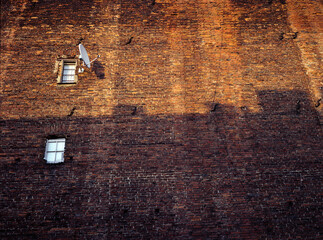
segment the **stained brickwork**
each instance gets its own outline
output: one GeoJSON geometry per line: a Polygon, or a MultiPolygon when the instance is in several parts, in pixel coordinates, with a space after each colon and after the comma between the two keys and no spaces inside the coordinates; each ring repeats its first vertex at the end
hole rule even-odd
{"type": "Polygon", "coordinates": [[[322,87],[320,63],[321,4],[317,1],[272,1],[222,0],[216,1],[118,0],[57,1],[22,0],[1,2],[1,92],[0,125],[1,132],[0,169],[1,194],[0,205],[0,239],[320,239],[322,235],[322,198],[321,194],[322,172],[322,87]],[[78,42],[83,42],[91,58],[102,55],[90,68],[79,74],[77,84],[58,84],[59,59],[78,59],[78,42]],[[66,138],[65,161],[60,164],[46,164],[44,157],[46,138],[55,136],[66,138]]]}

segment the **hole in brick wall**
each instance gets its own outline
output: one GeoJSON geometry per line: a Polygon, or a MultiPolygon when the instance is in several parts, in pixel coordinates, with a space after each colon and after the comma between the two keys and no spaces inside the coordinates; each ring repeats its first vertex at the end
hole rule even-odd
{"type": "Polygon", "coordinates": [[[123,215],[128,215],[129,211],[128,209],[124,209],[123,211],[123,215]]]}
{"type": "Polygon", "coordinates": [[[158,208],[157,209],[156,207],[155,212],[157,215],[160,211],[160,209],[158,208]]]}
{"type": "Polygon", "coordinates": [[[280,0],[281,5],[282,4],[286,4],[286,0],[280,0]]]}
{"type": "Polygon", "coordinates": [[[215,112],[219,105],[217,102],[216,105],[215,103],[211,111],[209,112],[215,112]]]}
{"type": "Polygon", "coordinates": [[[301,112],[300,109],[301,111],[301,105],[300,101],[297,101],[296,106],[296,107],[295,111],[298,116],[301,112]]]}
{"type": "Polygon", "coordinates": [[[273,0],[267,0],[267,5],[271,5],[273,2],[273,0]]]}
{"type": "Polygon", "coordinates": [[[131,44],[132,41],[134,37],[130,37],[129,40],[123,45],[127,45],[131,44]]]}
{"type": "Polygon", "coordinates": [[[321,100],[323,99],[318,99],[315,105],[316,108],[320,106],[321,104],[321,100]]]}
{"type": "Polygon", "coordinates": [[[18,163],[22,160],[20,158],[16,158],[15,161],[17,163],[18,163]]]}
{"type": "Polygon", "coordinates": [[[77,45],[81,44],[84,39],[82,36],[79,40],[77,45]]]}
{"type": "Polygon", "coordinates": [[[120,73],[116,73],[115,76],[116,74],[115,86],[117,87],[121,86],[125,84],[126,80],[124,77],[120,76],[120,73]]]}
{"type": "Polygon", "coordinates": [[[135,115],[137,111],[137,107],[135,106],[132,113],[131,114],[131,115],[135,115]]]}
{"type": "Polygon", "coordinates": [[[192,115],[188,115],[187,118],[188,121],[195,121],[197,119],[197,115],[195,114],[190,114],[192,115]]]}
{"type": "Polygon", "coordinates": [[[290,208],[292,208],[294,204],[292,201],[287,201],[287,206],[290,208]]]}
{"type": "Polygon", "coordinates": [[[73,107],[69,114],[68,115],[68,116],[72,116],[73,115],[75,110],[76,110],[76,107],[73,107]]]}

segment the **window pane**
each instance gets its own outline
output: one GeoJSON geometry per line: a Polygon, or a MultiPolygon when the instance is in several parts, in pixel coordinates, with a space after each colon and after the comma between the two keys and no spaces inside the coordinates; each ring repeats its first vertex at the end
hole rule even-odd
{"type": "Polygon", "coordinates": [[[57,152],[56,155],[56,162],[63,162],[64,152],[57,152]]]}
{"type": "Polygon", "coordinates": [[[55,158],[56,152],[51,152],[47,153],[47,160],[46,158],[47,162],[54,163],[55,162],[55,158]]]}
{"type": "Polygon", "coordinates": [[[63,75],[74,75],[75,71],[76,70],[64,70],[63,73],[63,75]]]}
{"type": "Polygon", "coordinates": [[[58,142],[57,145],[57,151],[64,151],[65,143],[66,142],[58,142]]]}
{"type": "Polygon", "coordinates": [[[62,82],[74,82],[74,76],[63,76],[62,82]]]}
{"type": "Polygon", "coordinates": [[[75,70],[75,64],[64,64],[64,70],[75,70]]]}
{"type": "Polygon", "coordinates": [[[48,142],[47,145],[47,151],[56,151],[56,142],[48,142]]]}

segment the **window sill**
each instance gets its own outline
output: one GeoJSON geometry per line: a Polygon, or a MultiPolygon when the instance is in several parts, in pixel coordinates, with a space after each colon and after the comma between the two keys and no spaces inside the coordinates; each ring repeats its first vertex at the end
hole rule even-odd
{"type": "Polygon", "coordinates": [[[59,162],[47,162],[46,160],[46,164],[51,165],[57,165],[65,163],[63,162],[65,161],[59,162]]]}
{"type": "Polygon", "coordinates": [[[76,85],[77,82],[73,82],[75,83],[57,83],[57,86],[71,86],[76,85]]]}

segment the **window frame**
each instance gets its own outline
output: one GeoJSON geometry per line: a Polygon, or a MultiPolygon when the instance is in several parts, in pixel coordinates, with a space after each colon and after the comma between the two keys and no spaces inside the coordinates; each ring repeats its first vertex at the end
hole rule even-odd
{"type": "Polygon", "coordinates": [[[73,83],[75,82],[76,68],[76,63],[74,62],[63,61],[63,67],[62,71],[61,82],[65,84],[73,83]],[[66,68],[69,67],[72,66],[72,68],[66,68]],[[64,81],[64,77],[66,78],[64,81]],[[69,79],[70,78],[72,79],[69,79]]]}
{"type": "Polygon", "coordinates": [[[48,164],[52,164],[63,163],[64,161],[64,157],[66,141],[66,138],[50,138],[46,140],[46,144],[44,158],[48,164]],[[49,153],[55,153],[55,156],[54,161],[49,160],[49,156],[48,158],[49,153]],[[55,150],[49,150],[50,145],[51,143],[55,143],[55,150]],[[58,149],[58,143],[63,143],[63,149],[58,149]],[[60,159],[57,158],[58,153],[59,154],[62,154],[60,159]]]}
{"type": "Polygon", "coordinates": [[[76,84],[78,80],[78,68],[79,64],[78,63],[78,59],[60,59],[60,70],[58,75],[57,82],[59,84],[65,85],[76,84]],[[75,66],[74,73],[74,77],[73,81],[67,81],[67,82],[63,80],[64,76],[64,66],[66,66],[67,65],[73,65],[75,66]]]}

